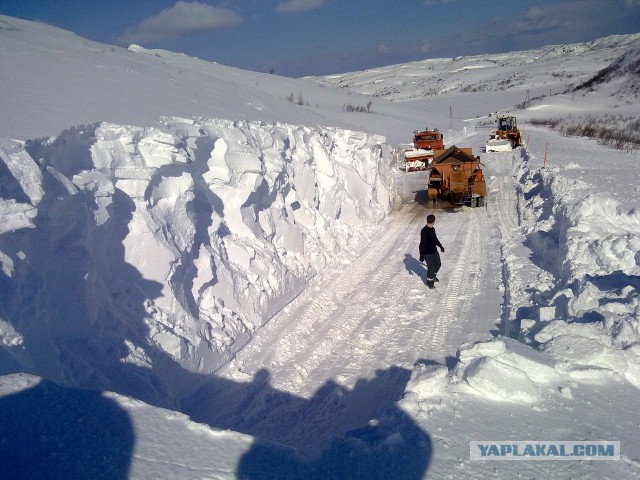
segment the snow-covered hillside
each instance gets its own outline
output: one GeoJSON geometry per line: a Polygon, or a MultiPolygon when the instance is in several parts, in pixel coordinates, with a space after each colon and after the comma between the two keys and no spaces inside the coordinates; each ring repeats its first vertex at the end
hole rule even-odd
{"type": "Polygon", "coordinates": [[[617,91],[614,93],[617,99],[624,100],[630,96],[632,100],[628,103],[632,103],[637,99],[640,94],[640,46],[635,46],[632,48],[628,48],[623,54],[608,65],[600,70],[594,77],[590,78],[576,86],[574,90],[593,90],[604,84],[613,82],[619,84],[617,91]]]}
{"type": "MultiPolygon", "coordinates": [[[[580,85],[590,84],[601,69],[617,70],[617,64],[627,65],[626,72],[635,71],[636,77],[630,81],[637,86],[637,68],[630,59],[635,58],[635,52],[640,46],[640,34],[612,36],[581,44],[555,45],[535,50],[451,58],[433,59],[317,78],[322,84],[330,85],[365,94],[377,98],[384,98],[407,105],[421,105],[431,112],[448,115],[451,111],[456,118],[470,118],[508,109],[518,104],[534,105],[554,102],[554,97],[580,85]]],[[[618,110],[610,102],[600,108],[599,104],[591,105],[591,111],[606,112],[618,110]]],[[[620,113],[634,112],[635,102],[620,106],[620,113]]],[[[581,104],[572,106],[579,111],[587,106],[581,104]]]]}
{"type": "Polygon", "coordinates": [[[570,84],[576,85],[588,79],[594,71],[607,66],[621,54],[640,44],[640,34],[635,35],[613,36],[582,44],[556,45],[535,50],[463,57],[433,59],[398,65],[394,65],[358,72],[331,75],[316,78],[322,83],[363,93],[375,97],[387,97],[392,100],[398,101],[456,93],[505,92],[512,90],[530,90],[532,98],[538,92],[545,94],[550,90],[556,93],[563,91],[570,84]]]}
{"type": "Polygon", "coordinates": [[[346,112],[345,105],[365,106],[371,99],[355,93],[325,88],[310,80],[298,80],[246,71],[163,50],[150,50],[133,44],[127,49],[93,42],[53,27],[0,15],[0,84],[3,90],[0,106],[12,115],[0,115],[0,136],[23,140],[56,135],[70,127],[98,122],[108,122],[122,125],[155,126],[157,116],[201,117],[274,123],[293,123],[310,127],[328,126],[375,133],[387,131],[390,142],[399,143],[411,140],[410,133],[423,123],[421,109],[400,108],[388,102],[373,100],[371,115],[346,112]]]}
{"type": "Polygon", "coordinates": [[[296,80],[242,71],[169,52],[97,44],[52,27],[0,16],[0,110],[0,169],[0,478],[553,478],[640,478],[640,416],[634,406],[640,398],[640,221],[637,179],[640,174],[639,152],[612,150],[586,138],[569,138],[526,123],[528,119],[598,113],[637,119],[637,35],[600,39],[585,45],[555,46],[532,52],[432,60],[321,79],[296,80]],[[486,208],[433,210],[422,203],[428,173],[401,171],[398,144],[410,142],[413,129],[436,125],[445,135],[445,144],[469,147],[482,158],[489,192],[486,208]],[[620,460],[497,462],[470,458],[470,441],[609,441],[621,443],[620,460]],[[435,212],[437,234],[446,248],[436,290],[427,290],[416,246],[426,213],[435,212]],[[507,109],[517,114],[527,145],[512,152],[484,153],[492,112],[507,109]],[[373,100],[371,113],[348,111],[373,100]]]}

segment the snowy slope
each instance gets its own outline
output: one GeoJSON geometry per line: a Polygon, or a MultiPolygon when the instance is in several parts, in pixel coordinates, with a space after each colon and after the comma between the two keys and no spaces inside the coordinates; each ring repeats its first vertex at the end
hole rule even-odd
{"type": "MultiPolygon", "coordinates": [[[[555,45],[529,51],[450,58],[433,59],[317,78],[319,82],[362,93],[377,98],[384,98],[407,105],[421,105],[431,112],[448,116],[451,111],[456,118],[470,118],[508,109],[517,104],[542,98],[550,98],[591,80],[601,70],[619,62],[618,58],[640,47],[640,34],[612,36],[581,44],[555,45]]],[[[608,111],[613,106],[609,103],[601,110],[608,111]]],[[[571,106],[578,109],[585,108],[585,104],[571,106]]],[[[629,104],[629,110],[633,112],[633,104],[629,104]]]]}
{"type": "Polygon", "coordinates": [[[377,97],[388,97],[396,102],[418,97],[422,98],[439,95],[464,92],[469,93],[519,90],[528,89],[532,92],[552,89],[556,91],[569,83],[578,84],[581,78],[588,78],[593,68],[603,68],[631,47],[637,47],[640,40],[640,34],[635,35],[613,36],[582,44],[554,45],[535,50],[476,56],[434,59],[389,66],[363,71],[317,77],[320,83],[334,85],[377,97]]]}
{"type": "Polygon", "coordinates": [[[601,70],[593,77],[576,86],[576,90],[592,90],[604,84],[613,82],[621,84],[616,93],[616,97],[623,99],[628,96],[637,98],[639,89],[638,84],[640,77],[640,47],[634,47],[626,50],[623,54],[601,70]]]}
{"type": "MultiPolygon", "coordinates": [[[[635,48],[638,35],[492,57],[491,69],[475,68],[489,56],[423,62],[427,69],[443,64],[438,97],[389,102],[374,97],[373,114],[344,112],[344,104],[365,105],[371,98],[314,83],[250,73],[167,52],[95,44],[51,27],[0,17],[0,103],[12,115],[0,118],[0,345],[1,477],[28,478],[52,472],[64,478],[552,478],[640,478],[637,402],[640,396],[639,324],[640,224],[636,179],[640,171],[638,152],[613,151],[585,138],[567,138],[523,122],[540,115],[564,116],[591,110],[637,116],[637,99],[625,89],[624,103],[610,100],[634,71],[624,70],[589,91],[545,96],[516,111],[523,92],[549,88],[550,76],[562,88],[597,74],[635,48]],[[486,209],[436,210],[438,236],[446,248],[436,291],[426,290],[424,266],[417,260],[417,242],[427,209],[421,202],[427,173],[403,173],[398,167],[398,145],[425,123],[445,130],[445,142],[471,147],[482,156],[490,193],[486,209]],[[621,461],[475,461],[468,455],[470,440],[620,440],[621,461]],[[527,146],[513,152],[485,154],[487,112],[510,107],[521,121],[527,146]],[[286,98],[300,91],[309,104],[297,105],[286,98]],[[561,64],[572,65],[572,75],[552,75],[561,64]],[[500,87],[494,78],[512,78],[500,87]]],[[[416,65],[383,68],[382,84],[416,65]]],[[[412,85],[399,85],[396,100],[418,96],[412,85]]]]}
{"type": "Polygon", "coordinates": [[[23,140],[55,135],[72,126],[104,122],[144,127],[155,126],[157,116],[223,118],[228,120],[261,121],[272,123],[293,123],[310,127],[327,126],[378,133],[385,131],[391,143],[407,142],[406,133],[421,126],[424,120],[422,109],[399,108],[385,101],[373,101],[371,114],[344,112],[345,105],[364,106],[371,100],[359,94],[322,87],[315,82],[245,71],[168,51],[149,50],[134,44],[127,49],[93,42],[53,27],[0,15],[0,86],[3,92],[0,105],[2,111],[12,113],[0,117],[0,136],[23,140]]]}

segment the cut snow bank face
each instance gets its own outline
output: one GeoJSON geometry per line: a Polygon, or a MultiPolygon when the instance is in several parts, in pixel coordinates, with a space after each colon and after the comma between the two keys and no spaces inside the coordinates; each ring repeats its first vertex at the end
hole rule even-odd
{"type": "Polygon", "coordinates": [[[553,259],[554,265],[548,264],[554,274],[567,283],[589,276],[603,276],[619,270],[626,275],[640,275],[640,210],[624,211],[621,204],[615,200],[593,192],[589,185],[578,180],[563,178],[561,168],[528,171],[522,178],[524,194],[539,189],[542,195],[531,198],[523,210],[532,247],[537,251],[541,249],[544,242],[549,252],[546,259],[553,259]]]}
{"type": "Polygon", "coordinates": [[[592,192],[587,183],[565,177],[561,168],[530,170],[523,166],[522,187],[525,199],[529,192],[538,191],[538,195],[531,197],[522,208],[524,226],[533,255],[555,277],[556,287],[537,299],[551,314],[539,319],[551,322],[528,341],[539,343],[544,351],[554,354],[566,362],[565,369],[571,376],[578,378],[598,378],[615,374],[625,378],[636,386],[640,386],[638,344],[640,344],[638,281],[640,266],[640,213],[636,210],[625,211],[618,201],[592,192]]]}
{"type": "Polygon", "coordinates": [[[29,371],[66,384],[117,391],[163,405],[190,387],[195,379],[181,371],[210,373],[231,357],[275,312],[295,297],[314,274],[331,262],[351,259],[395,203],[391,152],[383,137],[338,129],[200,119],[162,118],[160,129],[103,124],[72,128],[55,138],[21,143],[4,140],[1,146],[3,234],[0,238],[2,320],[2,352],[8,371],[29,371]]]}

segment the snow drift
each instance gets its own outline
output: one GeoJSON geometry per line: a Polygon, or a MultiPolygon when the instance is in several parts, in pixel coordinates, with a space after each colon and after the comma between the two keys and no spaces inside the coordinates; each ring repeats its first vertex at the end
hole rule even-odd
{"type": "Polygon", "coordinates": [[[160,119],[161,128],[145,128],[102,123],[68,129],[57,137],[26,142],[4,141],[1,147],[3,234],[0,238],[2,305],[0,329],[4,372],[27,371],[70,385],[132,393],[144,390],[143,398],[157,405],[178,397],[193,383],[193,377],[177,374],[180,369],[209,374],[226,361],[280,308],[292,300],[318,271],[329,264],[352,258],[396,202],[391,172],[392,154],[383,137],[339,129],[205,119],[166,118],[160,119]]]}

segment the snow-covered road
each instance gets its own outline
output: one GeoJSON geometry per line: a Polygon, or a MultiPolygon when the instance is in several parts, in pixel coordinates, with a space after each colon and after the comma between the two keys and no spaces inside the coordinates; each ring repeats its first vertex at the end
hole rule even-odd
{"type": "Polygon", "coordinates": [[[469,303],[478,291],[478,283],[485,266],[486,230],[486,212],[475,210],[438,215],[437,230],[442,243],[449,248],[442,256],[444,264],[436,291],[429,291],[424,284],[426,270],[417,257],[417,246],[427,211],[421,204],[406,204],[382,226],[379,235],[355,262],[330,275],[315,279],[311,288],[283,310],[229,366],[227,373],[239,371],[251,374],[261,367],[274,371],[272,382],[275,386],[307,396],[318,388],[317,381],[333,378],[346,387],[352,387],[358,379],[379,368],[394,365],[410,367],[420,358],[442,362],[447,354],[455,354],[456,344],[445,340],[455,321],[463,320],[469,303]]]}
{"type": "MultiPolygon", "coordinates": [[[[495,214],[495,206],[490,203],[488,208],[433,210],[416,201],[408,201],[383,222],[368,249],[353,261],[318,276],[307,289],[260,330],[249,344],[208,383],[183,403],[183,410],[197,421],[254,435],[288,445],[311,455],[324,448],[331,436],[340,436],[349,430],[366,424],[381,408],[392,407],[402,395],[413,368],[418,364],[446,364],[455,359],[456,350],[463,342],[484,340],[499,330],[501,291],[499,222],[507,213],[495,214]],[[419,262],[417,246],[426,215],[435,212],[437,233],[446,250],[441,256],[443,264],[435,291],[425,286],[426,266],[419,262]],[[493,305],[494,314],[487,316],[487,305],[493,305]]],[[[425,176],[417,172],[411,181],[403,180],[409,186],[425,176]]],[[[503,181],[495,177],[490,184],[503,181]]]]}

